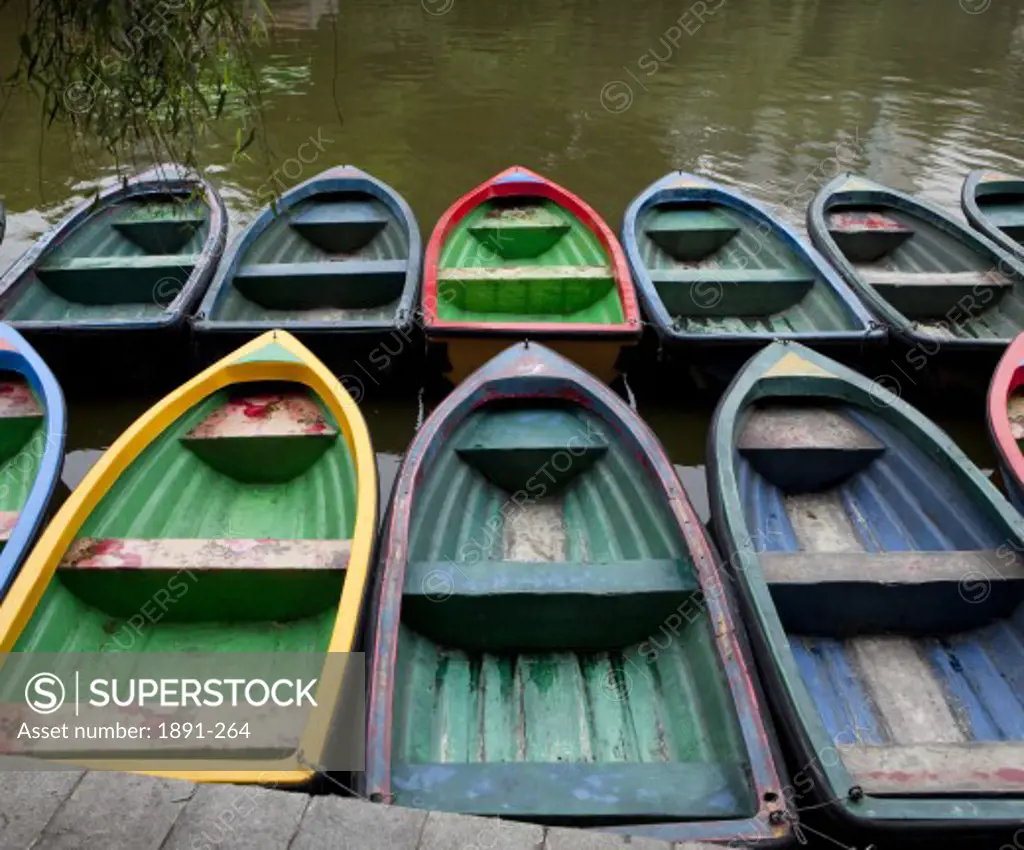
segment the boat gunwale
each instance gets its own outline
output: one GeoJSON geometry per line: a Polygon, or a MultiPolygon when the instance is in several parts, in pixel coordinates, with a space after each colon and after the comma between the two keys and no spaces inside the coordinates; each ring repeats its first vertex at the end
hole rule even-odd
{"type": "Polygon", "coordinates": [[[39,397],[43,407],[45,444],[36,476],[29,490],[16,523],[0,554],[0,601],[5,596],[42,525],[46,510],[52,497],[63,466],[67,425],[66,406],[62,391],[56,378],[45,362],[20,334],[10,324],[0,323],[0,370],[17,372],[22,375],[39,397]]]}
{"type": "MultiPolygon", "coordinates": [[[[183,415],[214,393],[233,385],[271,380],[296,382],[315,392],[334,417],[352,456],[356,500],[351,549],[330,641],[323,653],[354,653],[361,626],[361,616],[375,544],[379,496],[376,463],[370,436],[358,406],[338,379],[296,339],[282,330],[261,335],[207,368],[164,397],[136,419],[98,459],[51,520],[14,581],[0,609],[0,653],[11,653],[55,575],[61,558],[107,492],[144,451],[183,415]],[[259,360],[253,356],[272,343],[283,347],[295,360],[259,360]]],[[[317,703],[323,707],[315,724],[308,720],[294,755],[281,761],[280,769],[210,768],[197,759],[184,768],[153,768],[154,764],[174,762],[174,758],[137,760],[124,758],[88,759],[90,768],[105,768],[203,782],[304,784],[316,775],[316,756],[323,750],[331,717],[339,698],[338,690],[323,695],[323,679],[317,691],[317,703]]],[[[339,674],[333,670],[329,678],[336,680],[339,674]]],[[[228,755],[216,762],[232,761],[228,755]]]]}
{"type": "Polygon", "coordinates": [[[200,335],[217,331],[254,332],[279,328],[295,333],[328,332],[333,334],[368,333],[410,327],[414,318],[414,304],[419,290],[422,268],[422,241],[418,222],[413,211],[402,195],[388,184],[355,166],[342,165],[329,168],[284,192],[276,204],[266,204],[256,217],[234,238],[222,257],[218,270],[190,322],[193,332],[200,335]],[[393,318],[368,320],[282,319],[223,320],[210,317],[217,302],[233,284],[240,262],[245,254],[280,216],[300,202],[320,194],[346,191],[361,192],[384,204],[404,224],[409,240],[405,281],[393,318]]]}
{"type": "Polygon", "coordinates": [[[737,191],[704,177],[681,171],[674,171],[658,179],[640,192],[627,206],[622,225],[622,242],[636,285],[639,297],[660,338],[665,342],[682,343],[692,342],[710,346],[740,343],[761,343],[777,339],[788,339],[827,343],[860,342],[883,343],[887,334],[886,328],[878,323],[853,289],[814,246],[801,239],[795,230],[763,204],[737,191]],[[861,326],[859,330],[788,332],[783,333],[763,331],[700,333],[683,330],[677,327],[654,286],[650,271],[640,256],[636,227],[641,214],[658,204],[677,201],[709,201],[737,212],[756,223],[766,223],[787,247],[797,253],[836,296],[848,319],[861,326]]]}
{"type": "MultiPolygon", "coordinates": [[[[848,260],[828,231],[827,216],[831,208],[839,204],[879,205],[919,218],[993,263],[1000,273],[1019,284],[1024,282],[1024,264],[995,241],[960,221],[940,207],[926,199],[888,187],[862,176],[848,172],[841,173],[820,188],[808,207],[805,224],[812,242],[860,297],[870,311],[889,328],[890,333],[912,346],[934,346],[937,341],[935,337],[916,330],[919,320],[909,318],[898,311],[869,284],[863,279],[855,265],[848,260]],[[844,192],[843,187],[851,180],[860,184],[844,192]]],[[[1007,345],[1009,338],[959,338],[942,340],[938,343],[956,350],[995,351],[1007,345]]],[[[984,315],[990,307],[968,321],[984,315]]]]}
{"type": "Polygon", "coordinates": [[[753,356],[735,377],[715,408],[708,434],[707,461],[710,503],[715,534],[729,552],[728,562],[743,606],[743,613],[769,693],[775,716],[787,731],[788,741],[804,776],[810,779],[811,795],[848,825],[897,832],[920,830],[923,825],[938,830],[1016,830],[1024,813],[1024,799],[975,796],[922,797],[857,795],[849,793],[859,785],[837,755],[829,764],[821,755],[837,749],[800,674],[764,577],[746,520],[735,472],[734,451],[743,410],[765,397],[831,398],[868,407],[891,420],[909,424],[916,437],[937,454],[952,476],[959,476],[989,507],[1007,532],[1008,545],[1024,550],[1024,519],[1011,507],[995,487],[940,428],[900,398],[851,369],[797,343],[780,341],[769,345],[753,356]],[[791,383],[776,391],[758,392],[767,371],[791,353],[832,375],[805,378],[815,382],[811,392],[795,392],[791,383]],[[853,396],[837,393],[843,386],[857,390],[853,396]]]}
{"type": "Polygon", "coordinates": [[[614,339],[638,340],[642,333],[639,308],[633,282],[623,250],[614,233],[599,214],[578,196],[556,183],[524,167],[513,166],[488,179],[456,200],[442,215],[435,226],[428,241],[425,254],[421,303],[424,327],[429,339],[443,339],[455,336],[498,337],[522,337],[527,333],[531,338],[614,339]],[[607,252],[623,313],[623,321],[611,323],[536,322],[511,320],[507,322],[475,321],[462,322],[440,319],[438,313],[438,270],[441,253],[448,238],[457,226],[478,206],[494,198],[531,196],[552,201],[569,212],[598,239],[603,249],[607,252]]]}
{"type": "MultiPolygon", "coordinates": [[[[1008,402],[1013,391],[1024,384],[1024,331],[1009,344],[993,373],[988,390],[986,402],[987,422],[991,438],[1001,461],[1003,470],[1012,473],[1018,490],[1024,485],[1024,455],[1012,433],[1008,411],[1008,402]]],[[[1007,483],[1008,491],[1011,484],[1007,483]]]]}
{"type": "Polygon", "coordinates": [[[216,270],[226,243],[228,219],[223,199],[214,185],[200,174],[191,172],[183,166],[171,163],[157,165],[111,186],[76,207],[42,236],[0,276],[0,319],[19,330],[32,332],[61,331],[126,331],[164,329],[182,325],[205,291],[216,270]],[[96,212],[134,198],[187,191],[191,194],[197,186],[201,188],[204,201],[209,211],[209,232],[193,268],[181,290],[160,314],[149,318],[115,319],[9,320],[5,318],[17,293],[25,289],[24,279],[51,251],[56,249],[96,212]]]}
{"type": "Polygon", "coordinates": [[[651,469],[693,563],[694,574],[703,592],[720,668],[725,673],[758,811],[752,818],[712,821],[646,823],[629,825],[628,832],[672,841],[745,839],[763,846],[788,843],[793,834],[784,793],[785,769],[773,745],[772,728],[751,655],[746,648],[721,567],[705,531],[673,467],[653,432],[614,392],[574,364],[544,346],[521,342],[498,355],[463,381],[428,417],[410,445],[397,474],[378,551],[376,608],[369,629],[369,695],[364,792],[369,799],[390,802],[395,669],[412,513],[420,483],[449,435],[479,408],[497,400],[560,398],[578,404],[608,422],[625,439],[635,439],[643,463],[651,469]]]}
{"type": "Polygon", "coordinates": [[[977,191],[983,184],[1000,182],[985,179],[996,173],[991,169],[975,169],[967,174],[961,188],[961,208],[965,217],[971,226],[1020,260],[1024,262],[1024,246],[1011,238],[998,227],[994,223],[977,201],[977,191]]]}

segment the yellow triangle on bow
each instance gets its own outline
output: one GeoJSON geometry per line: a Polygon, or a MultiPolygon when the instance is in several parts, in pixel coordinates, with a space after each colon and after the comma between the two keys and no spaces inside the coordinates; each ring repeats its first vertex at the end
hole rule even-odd
{"type": "Polygon", "coordinates": [[[805,359],[794,352],[788,352],[764,373],[763,377],[789,377],[793,376],[806,377],[820,377],[835,378],[836,376],[822,367],[805,359]]]}

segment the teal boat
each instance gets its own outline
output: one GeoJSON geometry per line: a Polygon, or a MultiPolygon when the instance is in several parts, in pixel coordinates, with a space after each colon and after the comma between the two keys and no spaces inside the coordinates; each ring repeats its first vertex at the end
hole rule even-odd
{"type": "Polygon", "coordinates": [[[973,227],[1024,261],[1024,178],[986,170],[975,170],[968,175],[962,187],[961,204],[964,215],[973,227]]]}
{"type": "Polygon", "coordinates": [[[177,165],[162,165],[117,184],[77,208],[25,253],[0,279],[0,317],[21,333],[47,362],[66,388],[83,381],[93,389],[102,370],[104,388],[124,384],[135,389],[156,379],[183,378],[187,361],[186,321],[216,270],[226,239],[227,217],[221,197],[213,186],[177,165]]]}
{"type": "Polygon", "coordinates": [[[946,354],[998,354],[1024,327],[1024,265],[1005,249],[931,203],[853,175],[840,175],[821,189],[808,208],[807,227],[812,240],[866,304],[899,340],[931,357],[940,347],[946,354]]]}

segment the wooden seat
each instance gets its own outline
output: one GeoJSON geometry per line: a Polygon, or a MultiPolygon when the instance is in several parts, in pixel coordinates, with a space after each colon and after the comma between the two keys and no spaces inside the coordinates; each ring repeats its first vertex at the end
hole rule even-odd
{"type": "Polygon", "coordinates": [[[412,628],[436,641],[473,651],[510,651],[532,649],[606,649],[630,645],[648,638],[657,626],[675,613],[680,629],[686,624],[678,612],[698,603],[699,588],[688,561],[672,559],[641,559],[599,563],[546,561],[412,562],[407,566],[402,615],[412,628]]]}
{"type": "Polygon", "coordinates": [[[566,266],[538,266],[446,268],[438,271],[439,296],[456,307],[466,310],[507,313],[549,313],[572,314],[595,304],[614,288],[614,277],[610,267],[566,266]]]}
{"type": "Polygon", "coordinates": [[[186,208],[180,210],[172,207],[164,207],[157,209],[144,207],[129,217],[113,223],[112,227],[149,254],[156,255],[173,255],[180,251],[193,237],[195,233],[204,223],[205,218],[193,210],[186,208]]]}
{"type": "Polygon", "coordinates": [[[849,211],[833,213],[828,217],[829,233],[848,260],[854,263],[864,263],[875,262],[895,250],[913,235],[913,230],[898,220],[881,212],[869,211],[849,211]]]}
{"type": "Polygon", "coordinates": [[[20,512],[16,511],[4,511],[0,513],[0,542],[6,542],[9,538],[15,527],[20,516],[20,512]]]}
{"type": "Polygon", "coordinates": [[[481,417],[477,426],[456,448],[458,457],[476,469],[495,485],[513,493],[526,488],[531,478],[536,477],[533,494],[540,492],[550,496],[562,489],[566,483],[592,467],[596,460],[606,453],[608,444],[602,433],[590,430],[584,422],[564,410],[512,411],[492,411],[481,417]]]}
{"type": "Polygon", "coordinates": [[[845,766],[867,795],[926,796],[944,795],[1005,794],[1017,796],[1024,794],[1024,743],[1016,741],[1008,742],[973,741],[903,745],[839,745],[838,749],[845,766]]]}
{"type": "Polygon", "coordinates": [[[958,309],[973,315],[996,300],[1012,288],[1012,281],[995,271],[929,272],[911,272],[862,270],[862,277],[896,309],[908,317],[935,318],[945,317],[958,309]]]}
{"type": "Polygon", "coordinates": [[[317,571],[346,569],[351,549],[351,540],[290,539],[286,540],[247,539],[101,539],[83,537],[75,539],[59,564],[62,569],[112,569],[174,571],[185,569],[197,571],[253,570],[317,571]]]}
{"type": "Polygon", "coordinates": [[[815,275],[808,269],[798,269],[693,267],[652,270],[651,277],[669,314],[680,316],[763,316],[783,311],[795,305],[809,292],[815,281],[815,275]]]}
{"type": "Polygon", "coordinates": [[[314,202],[296,214],[289,222],[289,226],[310,242],[328,253],[350,253],[361,249],[384,230],[388,223],[388,218],[371,202],[363,200],[314,202]]]}
{"type": "Polygon", "coordinates": [[[863,552],[835,551],[762,552],[759,556],[762,572],[788,632],[813,633],[826,621],[831,635],[852,635],[881,631],[902,634],[946,633],[983,626],[996,617],[1010,615],[1024,598],[1024,558],[1008,547],[994,550],[908,551],[863,552]]]}
{"type": "Polygon", "coordinates": [[[739,233],[740,228],[732,219],[718,209],[707,207],[692,207],[694,208],[662,209],[653,215],[644,229],[647,236],[664,251],[679,262],[694,262],[702,260],[719,250],[739,233]]]}
{"type": "Polygon", "coordinates": [[[306,391],[293,390],[281,392],[253,393],[229,398],[183,436],[181,442],[215,469],[240,481],[275,483],[291,480],[311,467],[336,440],[337,430],[314,399],[306,391]]]}
{"type": "Polygon", "coordinates": [[[490,210],[471,225],[469,231],[475,239],[504,259],[517,259],[536,258],[550,250],[570,229],[570,224],[562,216],[539,204],[502,205],[490,210]]]}
{"type": "Polygon", "coordinates": [[[27,382],[22,379],[6,378],[0,380],[0,419],[19,419],[23,418],[36,419],[43,417],[44,412],[27,382]]]}
{"type": "Polygon", "coordinates": [[[234,286],[246,298],[269,309],[296,310],[328,307],[358,309],[384,306],[399,298],[404,288],[408,269],[407,260],[344,260],[321,262],[258,264],[243,265],[235,273],[234,286]]]}
{"type": "MultiPolygon", "coordinates": [[[[36,455],[41,454],[43,446],[30,443],[40,426],[44,412],[28,383],[22,377],[15,377],[13,373],[5,373],[0,380],[0,462],[5,462],[26,449],[36,455]]],[[[17,474],[17,470],[10,470],[9,473],[17,474]]]]}
{"type": "Polygon", "coordinates": [[[85,304],[168,303],[175,297],[191,274],[198,260],[196,255],[160,255],[77,257],[38,267],[35,273],[49,289],[69,301],[85,304]]]}
{"type": "Polygon", "coordinates": [[[757,407],[749,413],[744,423],[737,445],[739,451],[761,475],[786,492],[823,490],[836,485],[867,466],[884,452],[885,448],[880,441],[840,412],[827,407],[757,407]]]}
{"type": "Polygon", "coordinates": [[[1007,414],[1013,438],[1019,442],[1024,440],[1024,392],[1016,391],[1009,396],[1007,404],[1007,414]]]}

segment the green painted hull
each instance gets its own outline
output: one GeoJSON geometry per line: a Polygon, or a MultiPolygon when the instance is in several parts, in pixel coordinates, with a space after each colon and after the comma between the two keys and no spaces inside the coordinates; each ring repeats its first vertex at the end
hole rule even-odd
{"type": "MultiPolygon", "coordinates": [[[[185,651],[302,652],[326,650],[334,623],[343,580],[341,571],[231,570],[205,572],[202,562],[173,571],[144,569],[58,569],[15,647],[19,651],[54,652],[181,652],[185,651]],[[174,603],[139,625],[138,611],[161,591],[169,593],[174,603]]],[[[355,505],[353,465],[344,441],[339,437],[300,473],[280,481],[257,483],[229,461],[215,468],[180,439],[228,400],[228,391],[220,391],[194,407],[142,452],[106,494],[81,527],[78,538],[123,539],[347,539],[352,537],[355,505]]],[[[260,463],[259,438],[250,438],[249,466],[260,463]]],[[[302,448],[278,448],[277,455],[302,448]]],[[[323,416],[336,427],[324,407],[323,416]]]]}
{"type": "Polygon", "coordinates": [[[439,270],[437,317],[442,321],[473,323],[528,322],[584,324],[615,324],[624,321],[623,308],[613,275],[610,256],[590,230],[568,210],[549,200],[516,197],[511,201],[493,200],[481,204],[458,223],[442,248],[439,270]],[[530,269],[529,276],[520,281],[474,282],[471,287],[458,280],[444,280],[445,272],[454,269],[509,269],[530,269]],[[566,267],[606,270],[606,274],[598,279],[561,281],[545,277],[545,268],[566,267]],[[515,221],[512,212],[522,219],[539,218],[542,233],[530,247],[519,246],[525,240],[505,218],[515,221]],[[558,234],[557,240],[550,241],[551,234],[558,234]]]}

